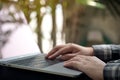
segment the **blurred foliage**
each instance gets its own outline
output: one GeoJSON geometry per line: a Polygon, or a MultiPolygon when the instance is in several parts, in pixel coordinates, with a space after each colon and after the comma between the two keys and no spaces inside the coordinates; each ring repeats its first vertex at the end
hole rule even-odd
{"type": "Polygon", "coordinates": [[[93,6],[98,8],[102,8],[102,9],[106,7],[101,3],[97,2],[94,1],[96,0],[76,0],[76,2],[81,4],[86,5],[93,6]]]}
{"type": "MultiPolygon", "coordinates": [[[[52,10],[51,12],[52,16],[53,23],[51,35],[51,39],[53,42],[53,46],[57,45],[56,44],[56,19],[55,14],[56,6],[57,4],[61,4],[63,9],[64,25],[63,31],[66,35],[67,36],[67,33],[69,37],[70,36],[72,36],[72,35],[69,35],[71,32],[66,33],[66,28],[69,26],[65,24],[69,23],[70,25],[70,21],[66,19],[71,19],[69,15],[76,10],[80,11],[79,16],[82,16],[84,12],[84,7],[85,5],[90,6],[97,8],[103,9],[107,7],[108,8],[109,8],[111,12],[115,17],[116,15],[116,14],[120,16],[119,6],[120,2],[119,0],[17,0],[19,1],[11,0],[0,0],[0,9],[3,2],[4,3],[8,3],[15,4],[19,5],[21,9],[24,13],[27,19],[28,23],[29,23],[31,19],[30,20],[30,15],[33,11],[37,12],[37,17],[36,15],[37,21],[37,27],[35,31],[36,31],[38,38],[38,42],[39,46],[41,49],[42,51],[42,38],[41,27],[41,23],[45,13],[42,16],[41,13],[40,9],[43,7],[45,7],[50,6],[52,10]],[[82,4],[81,7],[77,8],[76,7],[75,4],[77,3],[82,4]],[[75,8],[72,9],[73,6],[75,6],[75,8]]],[[[71,42],[70,41],[71,40],[67,37],[65,37],[69,39],[65,39],[69,41],[65,41],[67,42],[71,42]]],[[[72,28],[70,28],[74,30],[75,29],[77,30],[77,28],[72,28]]],[[[74,19],[74,17],[71,18],[74,19]]],[[[75,32],[76,32],[76,31],[72,31],[75,32]]],[[[75,36],[74,34],[73,37],[74,36],[75,36]]]]}

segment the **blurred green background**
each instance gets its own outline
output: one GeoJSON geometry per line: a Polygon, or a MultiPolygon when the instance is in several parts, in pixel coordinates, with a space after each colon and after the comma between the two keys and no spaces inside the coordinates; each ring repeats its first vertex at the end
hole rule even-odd
{"type": "MultiPolygon", "coordinates": [[[[15,16],[17,12],[22,11],[25,16],[25,18],[21,18],[19,19],[15,18],[14,20],[11,20],[11,22],[16,22],[28,24],[33,32],[33,34],[35,37],[35,39],[39,46],[42,52],[46,53],[56,45],[61,44],[70,43],[74,43],[85,46],[90,46],[94,44],[116,44],[120,43],[120,33],[119,35],[120,20],[119,15],[120,17],[120,12],[119,8],[120,0],[0,0],[0,10],[3,10],[8,9],[8,14],[12,16],[13,17],[15,16]],[[14,13],[12,12],[13,8],[11,10],[11,6],[13,6],[17,9],[14,13]]],[[[4,17],[4,19],[8,18],[9,17],[4,17]]],[[[0,21],[0,23],[3,23],[3,21],[0,21]]],[[[7,23],[7,21],[4,21],[4,23],[7,23]]],[[[1,15],[0,17],[1,19],[1,15]]]]}

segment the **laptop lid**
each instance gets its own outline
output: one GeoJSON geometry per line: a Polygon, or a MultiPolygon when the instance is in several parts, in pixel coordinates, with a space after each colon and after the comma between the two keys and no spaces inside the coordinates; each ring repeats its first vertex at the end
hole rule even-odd
{"type": "Polygon", "coordinates": [[[30,29],[29,25],[27,23],[24,15],[22,11],[17,11],[14,5],[10,5],[9,7],[5,6],[4,5],[0,11],[0,56],[3,60],[3,58],[8,58],[16,56],[27,55],[31,54],[31,53],[33,54],[37,52],[40,52],[39,48],[36,42],[32,32],[30,29]],[[12,12],[9,11],[13,10],[12,11],[12,12]]]}

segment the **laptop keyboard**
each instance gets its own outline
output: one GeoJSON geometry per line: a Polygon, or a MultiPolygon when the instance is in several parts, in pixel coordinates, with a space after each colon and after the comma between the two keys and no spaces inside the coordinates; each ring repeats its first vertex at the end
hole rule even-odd
{"type": "Polygon", "coordinates": [[[61,60],[59,59],[51,60],[45,59],[45,55],[37,55],[37,56],[30,58],[16,61],[12,62],[9,63],[20,65],[32,67],[37,68],[44,68],[57,63],[61,62],[61,60]]]}

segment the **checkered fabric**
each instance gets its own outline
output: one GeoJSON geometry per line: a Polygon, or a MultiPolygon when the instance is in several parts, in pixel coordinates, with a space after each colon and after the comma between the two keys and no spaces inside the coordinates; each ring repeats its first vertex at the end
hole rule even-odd
{"type": "Polygon", "coordinates": [[[104,72],[103,70],[104,74],[104,80],[120,80],[120,45],[116,45],[112,44],[113,45],[94,45],[92,46],[94,50],[94,55],[104,61],[107,62],[106,66],[104,68],[104,72]]]}

